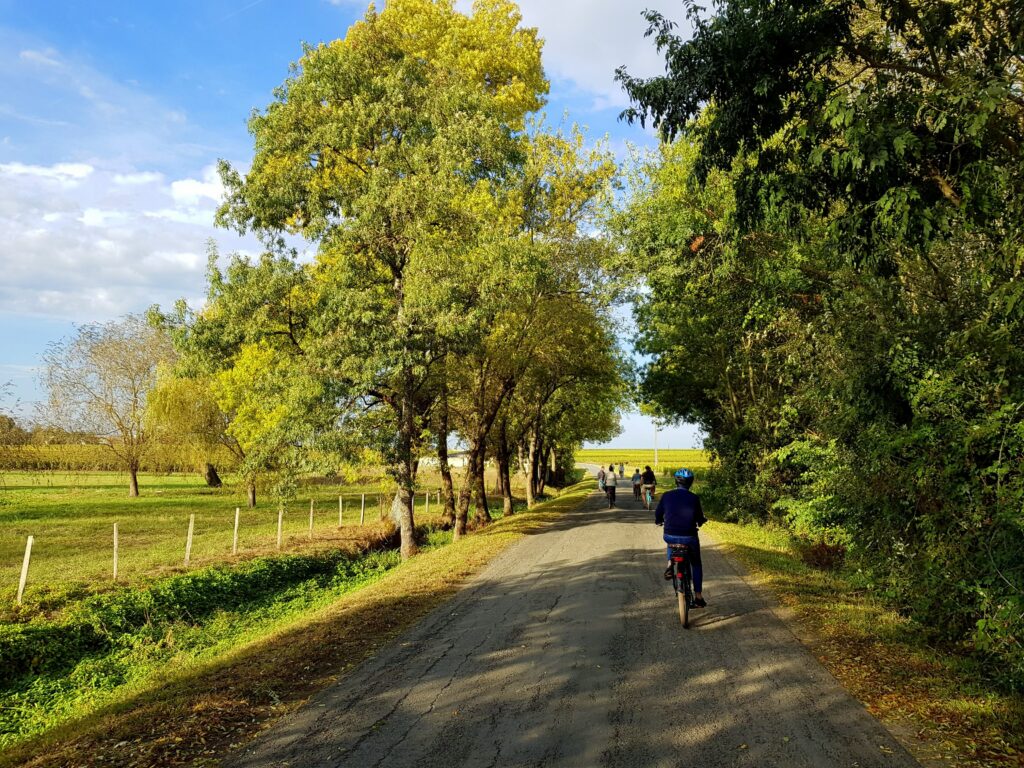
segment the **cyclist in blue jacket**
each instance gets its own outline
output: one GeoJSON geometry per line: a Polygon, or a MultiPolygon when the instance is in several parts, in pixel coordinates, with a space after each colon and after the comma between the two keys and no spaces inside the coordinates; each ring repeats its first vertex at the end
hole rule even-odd
{"type": "MultiPolygon", "coordinates": [[[[702,567],[698,534],[699,527],[707,521],[702,510],[699,496],[689,490],[694,480],[693,471],[683,468],[674,473],[676,488],[663,494],[657,506],[655,516],[657,525],[664,525],[664,539],[667,544],[684,544],[689,546],[690,550],[695,603],[699,607],[706,607],[706,602],[702,596],[702,567]]],[[[664,575],[666,580],[672,580],[671,548],[668,548],[669,563],[664,575]]]]}

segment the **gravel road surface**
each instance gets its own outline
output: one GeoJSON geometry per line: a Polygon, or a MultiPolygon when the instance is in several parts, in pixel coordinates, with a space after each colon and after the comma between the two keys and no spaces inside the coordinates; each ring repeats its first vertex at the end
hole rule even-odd
{"type": "Polygon", "coordinates": [[[661,578],[665,563],[659,530],[628,488],[619,488],[619,508],[611,511],[597,494],[542,533],[525,538],[502,553],[456,597],[386,649],[229,759],[228,766],[360,767],[545,766],[716,767],[720,766],[857,767],[918,765],[892,736],[820,666],[772,611],[764,596],[744,582],[741,569],[723,556],[710,536],[701,537],[708,608],[691,613],[691,630],[680,627],[671,586],[661,578]]]}

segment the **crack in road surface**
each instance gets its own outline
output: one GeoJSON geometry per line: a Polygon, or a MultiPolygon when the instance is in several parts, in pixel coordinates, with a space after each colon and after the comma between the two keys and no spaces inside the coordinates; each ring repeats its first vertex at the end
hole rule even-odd
{"type": "Polygon", "coordinates": [[[918,765],[894,738],[820,666],[709,537],[701,537],[708,608],[691,614],[692,630],[680,627],[670,586],[661,578],[665,554],[652,515],[630,497],[611,510],[596,492],[582,507],[504,551],[462,591],[402,637],[227,760],[227,766],[255,768],[266,766],[421,768],[459,766],[569,766],[617,768],[748,766],[902,768],[918,765]]]}

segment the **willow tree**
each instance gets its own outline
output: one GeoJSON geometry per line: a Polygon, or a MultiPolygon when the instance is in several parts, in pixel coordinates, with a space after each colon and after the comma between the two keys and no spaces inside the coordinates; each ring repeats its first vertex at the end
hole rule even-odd
{"type": "Polygon", "coordinates": [[[453,0],[393,0],[379,13],[372,6],[341,40],[308,48],[269,106],[249,120],[256,147],[250,170],[244,177],[225,163],[220,166],[228,197],[218,216],[221,224],[268,235],[287,233],[304,237],[317,246],[313,273],[318,311],[313,329],[316,340],[305,352],[337,402],[354,402],[388,411],[391,435],[384,446],[397,487],[403,558],[415,552],[413,502],[417,443],[430,402],[422,390],[447,334],[457,333],[463,314],[457,306],[461,259],[470,257],[464,246],[492,219],[505,175],[518,159],[525,115],[541,106],[546,87],[535,30],[522,28],[517,7],[507,0],[476,0],[469,15],[456,11],[453,0]]]}
{"type": "Polygon", "coordinates": [[[217,249],[211,248],[207,275],[208,289],[204,307],[193,311],[181,300],[170,314],[151,312],[151,322],[168,330],[178,354],[172,377],[160,383],[150,406],[155,423],[176,432],[208,454],[218,445],[227,449],[237,461],[237,470],[244,484],[249,508],[256,507],[257,487],[282,470],[293,447],[305,441],[306,433],[328,420],[321,398],[322,384],[308,372],[306,348],[312,345],[308,331],[312,307],[309,267],[298,263],[294,254],[275,245],[255,259],[233,254],[222,270],[217,249]]]}

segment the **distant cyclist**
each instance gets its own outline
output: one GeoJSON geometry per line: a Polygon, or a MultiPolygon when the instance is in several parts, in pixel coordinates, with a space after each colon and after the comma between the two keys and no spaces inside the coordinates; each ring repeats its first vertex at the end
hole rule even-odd
{"type": "MultiPolygon", "coordinates": [[[[694,604],[699,607],[706,607],[706,602],[702,596],[702,567],[698,534],[699,527],[706,522],[702,509],[699,496],[689,491],[694,479],[693,471],[683,468],[674,473],[676,488],[663,494],[656,508],[656,524],[664,526],[664,541],[668,544],[683,544],[689,546],[694,590],[694,604]]],[[[669,560],[665,575],[666,580],[672,580],[671,547],[668,551],[669,560]]]]}
{"type": "Polygon", "coordinates": [[[642,491],[645,493],[649,492],[652,500],[654,496],[656,488],[656,477],[650,466],[645,465],[644,471],[641,475],[642,491]]]}
{"type": "Polygon", "coordinates": [[[608,499],[608,509],[615,508],[616,496],[617,478],[614,470],[614,466],[610,465],[606,474],[605,475],[605,489],[608,499]]]}

